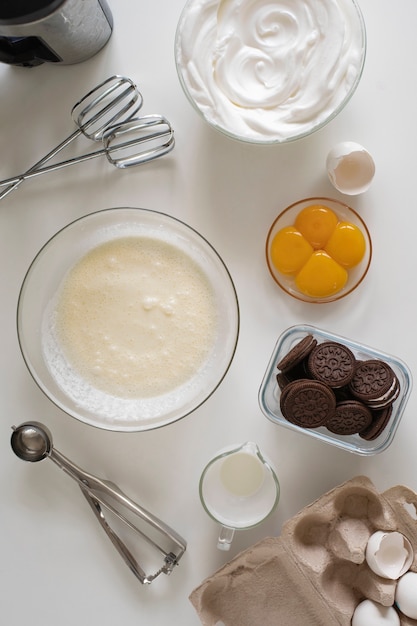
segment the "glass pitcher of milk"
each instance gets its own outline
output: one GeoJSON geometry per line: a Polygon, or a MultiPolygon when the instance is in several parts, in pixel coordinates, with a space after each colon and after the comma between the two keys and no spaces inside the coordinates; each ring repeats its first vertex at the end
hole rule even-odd
{"type": "Polygon", "coordinates": [[[202,504],[209,516],[221,525],[217,546],[220,550],[229,550],[235,531],[250,528],[259,524],[267,518],[277,506],[280,495],[280,488],[278,479],[269,462],[265,459],[256,443],[247,442],[240,445],[231,446],[219,452],[205,467],[200,478],[199,491],[202,504]]]}

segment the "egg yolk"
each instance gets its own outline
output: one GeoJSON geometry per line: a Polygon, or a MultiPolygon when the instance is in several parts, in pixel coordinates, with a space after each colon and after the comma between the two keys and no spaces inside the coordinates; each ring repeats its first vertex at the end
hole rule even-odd
{"type": "Polygon", "coordinates": [[[330,237],[324,248],[327,253],[336,261],[345,268],[349,269],[357,265],[363,258],[365,253],[366,245],[364,236],[361,230],[355,225],[349,222],[339,222],[330,237]]]}
{"type": "Polygon", "coordinates": [[[313,253],[299,272],[296,277],[295,281],[298,288],[302,293],[314,298],[322,298],[330,296],[340,291],[346,284],[348,277],[347,271],[324,251],[320,250],[313,253]]]}
{"type": "Polygon", "coordinates": [[[315,249],[323,249],[333,232],[339,220],[336,214],[329,208],[323,205],[310,205],[301,210],[297,216],[295,222],[295,226],[315,249]]]}
{"type": "Polygon", "coordinates": [[[298,230],[292,226],[288,226],[278,231],[271,242],[270,253],[270,257],[273,264],[277,270],[284,274],[294,274],[298,272],[310,257],[313,252],[313,248],[298,230]]]}

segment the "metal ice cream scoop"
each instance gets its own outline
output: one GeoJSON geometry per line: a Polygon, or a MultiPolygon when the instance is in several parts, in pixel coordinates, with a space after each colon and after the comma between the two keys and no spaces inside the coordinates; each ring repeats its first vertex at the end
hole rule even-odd
{"type": "Polygon", "coordinates": [[[186,548],[186,542],[173,530],[163,522],[130,499],[117,486],[110,482],[96,477],[86,472],[73,463],[53,447],[51,433],[47,427],[36,421],[24,422],[18,427],[12,426],[11,446],[16,455],[25,461],[34,462],[49,458],[77,482],[83,494],[89,503],[97,518],[113,544],[134,574],[142,584],[149,584],[161,573],[170,574],[179,561],[186,548]],[[110,513],[136,533],[150,545],[161,553],[164,558],[162,567],[155,574],[149,575],[144,572],[131,552],[107,521],[103,509],[110,513]],[[147,524],[148,532],[139,528],[127,518],[125,514],[119,511],[123,508],[147,524]],[[167,547],[162,548],[159,543],[163,540],[167,547]]]}

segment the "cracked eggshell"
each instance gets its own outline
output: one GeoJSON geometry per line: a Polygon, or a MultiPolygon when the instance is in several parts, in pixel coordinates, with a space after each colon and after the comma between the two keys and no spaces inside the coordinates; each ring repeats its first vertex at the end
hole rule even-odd
{"type": "Polygon", "coordinates": [[[365,556],[368,565],[374,573],[384,578],[392,580],[396,580],[408,571],[413,561],[413,549],[410,542],[405,536],[398,532],[392,532],[376,531],[369,539],[367,544],[365,556]]]}
{"type": "Polygon", "coordinates": [[[369,187],[373,179],[375,172],[375,164],[373,159],[369,152],[362,146],[354,142],[346,142],[337,143],[330,151],[327,156],[326,163],[326,167],[329,179],[335,188],[342,193],[349,195],[357,195],[366,191],[369,187]]]}
{"type": "Polygon", "coordinates": [[[360,603],[355,610],[352,619],[352,626],[400,626],[400,619],[396,610],[392,607],[385,607],[378,603],[367,599],[360,603]]]}
{"type": "Polygon", "coordinates": [[[401,612],[408,617],[412,619],[417,619],[417,573],[413,572],[408,572],[401,577],[397,584],[395,599],[396,604],[401,612]]]}

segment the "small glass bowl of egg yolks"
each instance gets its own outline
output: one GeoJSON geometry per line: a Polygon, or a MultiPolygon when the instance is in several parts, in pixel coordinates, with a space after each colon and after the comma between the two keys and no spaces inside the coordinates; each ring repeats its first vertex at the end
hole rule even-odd
{"type": "Polygon", "coordinates": [[[369,268],[372,255],[372,244],[368,229],[364,221],[353,209],[339,201],[328,198],[317,197],[304,199],[289,206],[276,218],[269,231],[266,243],[266,257],[269,270],[276,283],[288,294],[302,301],[314,303],[323,303],[335,301],[349,294],[361,283],[369,268]]]}

